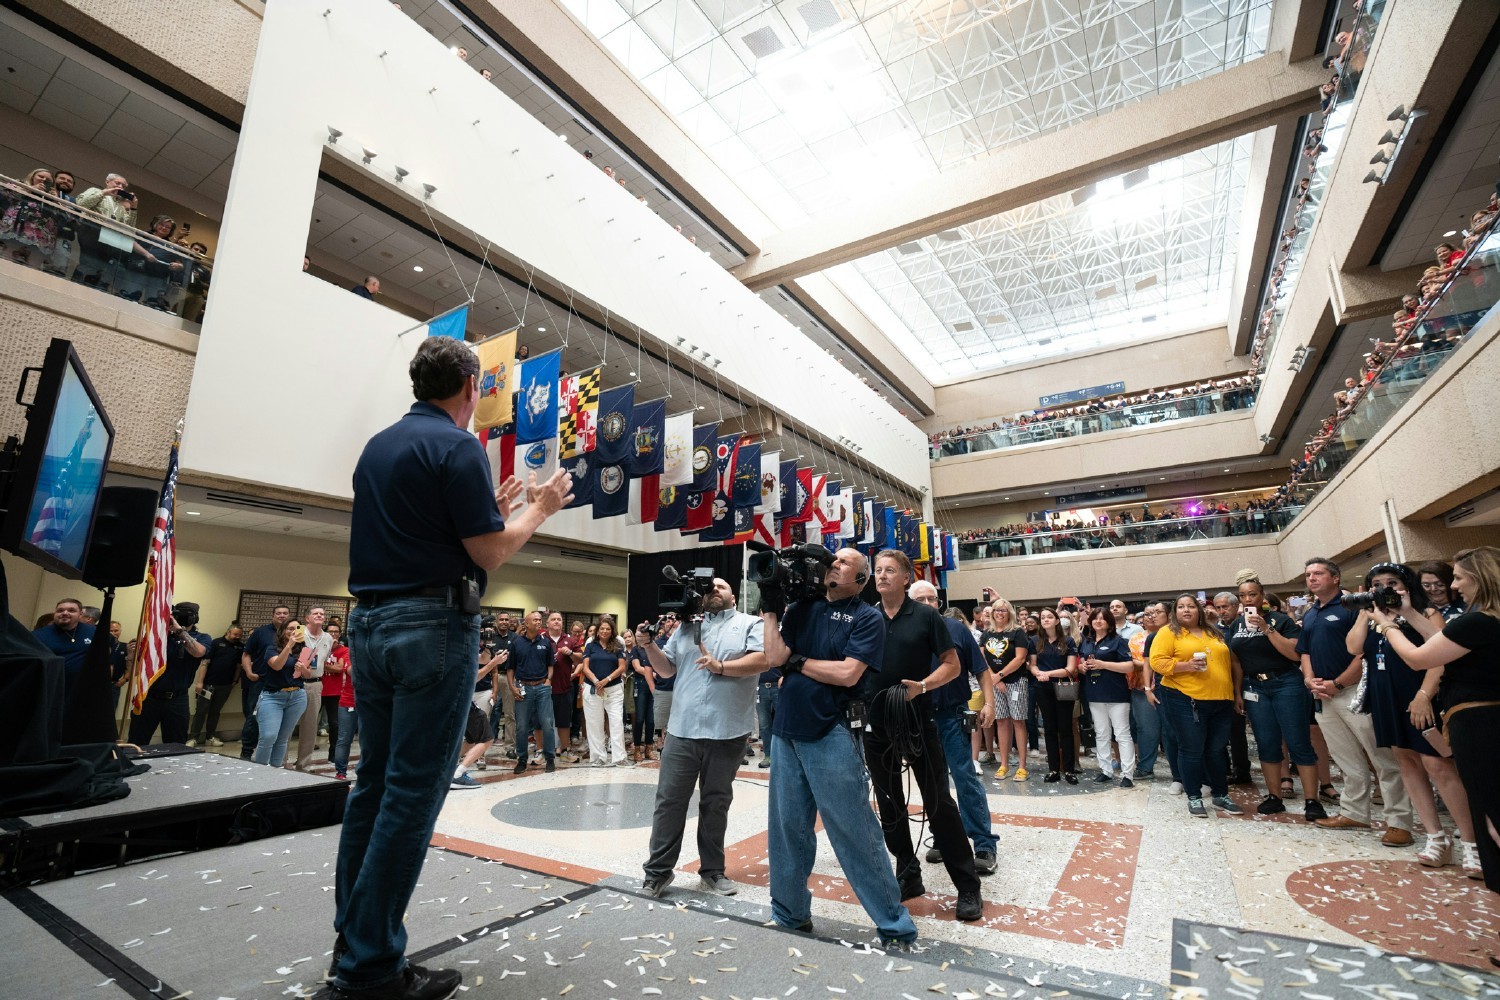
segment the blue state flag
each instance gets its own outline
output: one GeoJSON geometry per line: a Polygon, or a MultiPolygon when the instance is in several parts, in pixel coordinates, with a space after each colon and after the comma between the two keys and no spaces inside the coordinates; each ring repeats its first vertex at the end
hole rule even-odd
{"type": "Polygon", "coordinates": [[[516,412],[517,442],[521,444],[556,438],[558,433],[558,385],[560,374],[561,351],[555,351],[523,362],[520,375],[518,405],[516,412]]]}
{"type": "Polygon", "coordinates": [[[432,320],[428,324],[428,335],[449,337],[464,342],[469,305],[463,305],[446,314],[432,320]]]}
{"type": "Polygon", "coordinates": [[[632,417],[634,406],[634,384],[629,384],[620,387],[606,390],[601,393],[597,411],[595,457],[600,464],[617,465],[626,462],[630,455],[632,417]]]}
{"type": "Polygon", "coordinates": [[[591,505],[593,498],[594,477],[593,470],[595,463],[592,453],[561,460],[561,466],[572,478],[571,492],[574,498],[566,505],[565,510],[591,505]]]}
{"type": "Polygon", "coordinates": [[[594,481],[592,494],[593,514],[596,519],[622,515],[628,513],[630,493],[630,478],[622,463],[605,463],[595,460],[594,481]]]}
{"type": "Polygon", "coordinates": [[[781,518],[789,518],[795,516],[799,511],[796,503],[797,495],[797,469],[795,460],[781,462],[779,466],[779,507],[776,515],[781,518]]]}
{"type": "Polygon", "coordinates": [[[627,465],[630,476],[637,478],[664,473],[666,402],[665,398],[633,405],[629,434],[629,453],[627,465]]]}
{"type": "Polygon", "coordinates": [[[690,488],[695,492],[703,492],[716,488],[718,471],[715,460],[715,447],[717,439],[717,423],[693,427],[693,445],[690,468],[693,478],[690,488]]]}
{"type": "Polygon", "coordinates": [[[658,500],[658,511],[654,526],[657,531],[680,529],[685,526],[689,489],[685,487],[666,486],[659,489],[658,500]]]}
{"type": "Polygon", "coordinates": [[[733,479],[733,505],[736,509],[744,507],[756,507],[760,501],[760,465],[761,445],[757,443],[741,444],[738,451],[733,479]]]}

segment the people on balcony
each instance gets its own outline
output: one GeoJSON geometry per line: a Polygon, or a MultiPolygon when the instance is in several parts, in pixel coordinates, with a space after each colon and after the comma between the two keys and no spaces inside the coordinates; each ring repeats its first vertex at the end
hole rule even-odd
{"type": "Polygon", "coordinates": [[[9,203],[0,215],[0,241],[7,249],[12,259],[28,265],[34,250],[44,259],[50,258],[56,245],[61,213],[48,205],[45,199],[25,197],[27,188],[46,196],[54,193],[54,172],[46,168],[35,168],[28,174],[23,187],[10,182],[4,184],[4,197],[9,203]]]}

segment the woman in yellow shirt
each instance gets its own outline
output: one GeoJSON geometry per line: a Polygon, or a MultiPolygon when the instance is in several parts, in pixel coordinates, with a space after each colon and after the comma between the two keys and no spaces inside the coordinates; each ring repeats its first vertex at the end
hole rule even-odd
{"type": "Polygon", "coordinates": [[[1191,816],[1208,817],[1200,792],[1206,779],[1210,789],[1212,804],[1222,812],[1237,815],[1243,811],[1229,799],[1224,757],[1237,696],[1229,649],[1218,630],[1207,624],[1202,604],[1190,593],[1178,597],[1170,624],[1156,633],[1151,642],[1150,666],[1162,678],[1157,688],[1162,718],[1176,736],[1179,774],[1187,792],[1191,816]]]}

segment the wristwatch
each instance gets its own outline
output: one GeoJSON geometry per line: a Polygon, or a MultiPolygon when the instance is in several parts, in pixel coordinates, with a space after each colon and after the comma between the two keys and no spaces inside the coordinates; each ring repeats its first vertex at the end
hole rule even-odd
{"type": "Polygon", "coordinates": [[[788,674],[793,673],[800,673],[804,665],[808,658],[804,655],[797,653],[792,653],[782,667],[783,672],[788,674]]]}
{"type": "Polygon", "coordinates": [[[1332,682],[1335,687],[1337,691],[1342,691],[1346,689],[1346,685],[1343,684],[1336,679],[1333,679],[1332,682]]]}

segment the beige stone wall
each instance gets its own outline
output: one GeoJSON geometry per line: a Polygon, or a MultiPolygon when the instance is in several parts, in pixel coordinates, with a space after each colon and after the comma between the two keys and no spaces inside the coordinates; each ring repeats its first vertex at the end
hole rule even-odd
{"type": "Polygon", "coordinates": [[[928,433],[961,425],[984,423],[1000,416],[1037,408],[1041,396],[1123,380],[1129,393],[1198,379],[1223,377],[1245,370],[1247,359],[1232,356],[1227,328],[1219,327],[1176,337],[1136,343],[1009,368],[1001,372],[937,387],[935,395],[936,414],[919,424],[928,433]]]}
{"type": "Polygon", "coordinates": [[[115,428],[115,440],[111,460],[111,471],[157,476],[164,470],[173,429],[185,412],[198,337],[175,317],[5,262],[0,262],[0,391],[6,401],[0,405],[0,435],[24,432],[24,411],[10,402],[23,368],[40,364],[53,337],[72,340],[115,428]]]}
{"type": "Polygon", "coordinates": [[[21,0],[23,5],[54,24],[104,49],[161,82],[231,120],[239,120],[246,99],[264,6],[259,0],[121,0],[21,0]]]}

